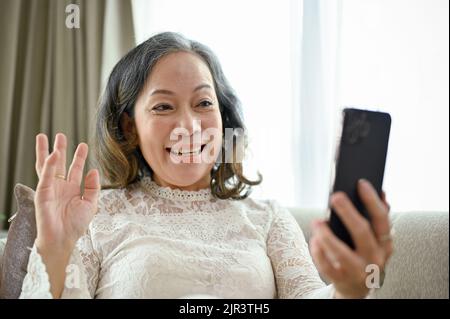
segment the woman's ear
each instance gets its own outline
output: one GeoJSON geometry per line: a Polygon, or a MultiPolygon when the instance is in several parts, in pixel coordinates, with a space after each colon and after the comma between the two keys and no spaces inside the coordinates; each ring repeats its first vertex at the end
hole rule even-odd
{"type": "Polygon", "coordinates": [[[133,119],[127,114],[129,113],[124,112],[121,117],[120,122],[121,127],[125,137],[128,141],[132,141],[137,138],[136,133],[135,125],[133,119]]]}

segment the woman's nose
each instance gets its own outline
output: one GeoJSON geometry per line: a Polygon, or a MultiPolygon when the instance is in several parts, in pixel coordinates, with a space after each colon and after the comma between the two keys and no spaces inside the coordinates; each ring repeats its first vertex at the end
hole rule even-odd
{"type": "Polygon", "coordinates": [[[178,126],[183,129],[187,130],[186,134],[192,135],[195,133],[201,132],[201,121],[195,115],[188,111],[186,111],[181,114],[178,122],[178,126]]]}

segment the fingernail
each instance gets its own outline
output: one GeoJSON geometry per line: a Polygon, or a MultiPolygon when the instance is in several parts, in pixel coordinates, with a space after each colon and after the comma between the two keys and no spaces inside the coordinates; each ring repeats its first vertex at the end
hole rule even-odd
{"type": "Polygon", "coordinates": [[[365,188],[368,188],[369,187],[369,183],[368,180],[367,180],[363,178],[362,179],[358,179],[360,180],[358,181],[361,186],[365,188]]]}
{"type": "Polygon", "coordinates": [[[342,204],[342,196],[339,194],[334,194],[332,197],[332,204],[335,206],[341,206],[342,204]]]}

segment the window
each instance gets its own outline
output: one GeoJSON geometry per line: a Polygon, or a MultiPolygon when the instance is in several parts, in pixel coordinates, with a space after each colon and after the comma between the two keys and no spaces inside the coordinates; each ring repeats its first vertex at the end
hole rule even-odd
{"type": "Polygon", "coordinates": [[[255,197],[268,197],[277,199],[286,204],[293,204],[295,200],[294,179],[292,163],[292,129],[290,121],[292,117],[292,105],[290,55],[290,1],[233,0],[221,1],[200,0],[186,1],[164,0],[139,0],[133,2],[137,43],[144,41],[153,34],[165,31],[175,31],[209,46],[217,55],[222,65],[224,72],[243,104],[244,115],[250,138],[250,149],[247,170],[250,177],[255,177],[257,169],[263,174],[264,182],[252,192],[255,197]]]}
{"type": "Polygon", "coordinates": [[[160,31],[176,31],[210,46],[220,59],[225,73],[243,103],[245,119],[250,135],[251,157],[248,164],[251,174],[260,169],[265,181],[254,193],[255,198],[275,198],[283,204],[312,208],[325,208],[330,185],[329,180],[335,135],[341,109],[346,106],[366,107],[391,112],[393,122],[384,185],[393,210],[448,210],[448,145],[449,71],[448,58],[448,0],[295,0],[275,1],[237,0],[219,1],[133,0],[133,8],[137,43],[160,31]],[[303,131],[297,128],[301,122],[303,131]]]}
{"type": "Polygon", "coordinates": [[[449,2],[445,0],[379,0],[373,1],[343,0],[339,81],[340,105],[366,105],[390,112],[392,116],[392,129],[384,183],[388,197],[395,210],[449,210],[449,204],[449,121],[449,31],[448,26],[449,2]]]}

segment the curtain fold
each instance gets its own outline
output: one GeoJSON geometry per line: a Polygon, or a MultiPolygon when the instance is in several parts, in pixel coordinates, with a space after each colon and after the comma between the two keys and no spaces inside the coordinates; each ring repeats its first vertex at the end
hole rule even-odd
{"type": "Polygon", "coordinates": [[[1,0],[0,5],[0,42],[3,46],[0,51],[0,110],[2,115],[0,119],[0,213],[3,220],[2,224],[7,227],[6,219],[15,211],[16,205],[13,194],[14,185],[19,182],[35,188],[37,183],[37,177],[35,171],[35,136],[40,132],[47,133],[52,148],[55,133],[62,132],[68,137],[67,166],[69,168],[77,143],[90,141],[93,133],[93,123],[102,82],[103,61],[111,55],[113,63],[135,45],[130,0],[123,0],[118,4],[113,0],[1,0]],[[66,17],[70,14],[65,11],[68,4],[78,4],[80,16],[80,28],[67,28],[66,17]],[[107,45],[105,38],[111,39],[120,44],[113,47],[107,45]],[[118,29],[122,31],[115,34],[110,31],[118,29]]]}
{"type": "Polygon", "coordinates": [[[302,207],[326,209],[329,192],[331,185],[333,157],[333,148],[335,144],[337,124],[336,119],[340,119],[338,112],[338,78],[339,40],[341,25],[342,0],[331,1],[323,0],[303,0],[301,6],[293,1],[293,7],[294,21],[298,21],[297,26],[294,22],[294,42],[299,44],[292,50],[296,56],[294,67],[293,80],[293,86],[300,89],[294,89],[294,114],[293,121],[294,150],[293,158],[295,175],[296,204],[302,207]]]}

